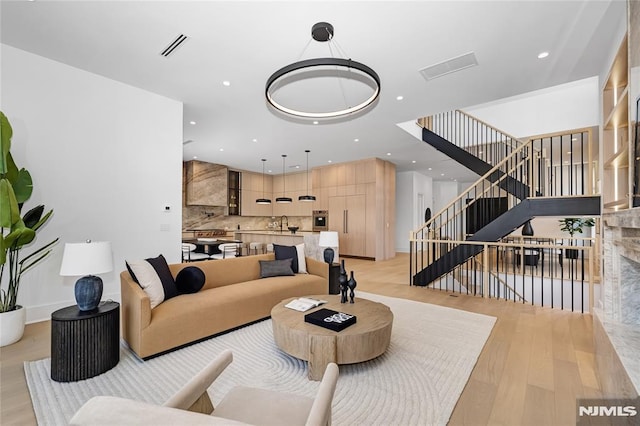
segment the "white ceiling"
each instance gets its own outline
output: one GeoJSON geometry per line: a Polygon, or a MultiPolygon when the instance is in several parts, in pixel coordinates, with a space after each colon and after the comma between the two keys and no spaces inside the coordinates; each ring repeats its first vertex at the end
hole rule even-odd
{"type": "MultiPolygon", "coordinates": [[[[288,154],[287,166],[305,165],[305,149],[310,149],[309,167],[369,157],[381,157],[396,163],[399,171],[418,170],[437,179],[475,180],[471,175],[396,125],[425,115],[482,103],[599,74],[608,59],[616,25],[625,10],[625,1],[403,1],[277,1],[1,1],[1,41],[3,43],[184,102],[184,140],[194,141],[184,146],[184,160],[193,158],[261,172],[261,158],[268,158],[267,167],[277,174],[282,171],[281,154],[288,154]],[[276,69],[298,60],[330,55],[326,43],[311,41],[310,26],[319,21],[331,22],[335,28],[334,42],[350,57],[375,69],[381,79],[380,101],[366,113],[347,120],[328,121],[315,125],[309,120],[289,119],[270,110],[264,99],[265,81],[276,69]],[[473,51],[480,65],[426,82],[419,69],[473,51]],[[189,40],[167,59],[158,54],[179,34],[189,35],[189,40]],[[551,52],[545,60],[536,59],[541,51],[551,52]]],[[[308,90],[300,97],[328,96],[308,90]]]]}

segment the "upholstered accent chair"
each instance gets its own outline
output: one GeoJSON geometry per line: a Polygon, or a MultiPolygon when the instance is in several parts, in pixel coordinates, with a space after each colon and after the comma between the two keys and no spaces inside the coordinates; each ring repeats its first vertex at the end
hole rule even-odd
{"type": "Polygon", "coordinates": [[[339,373],[337,364],[331,363],[327,366],[315,398],[310,398],[297,395],[241,386],[231,389],[215,409],[206,391],[216,379],[233,360],[232,351],[226,350],[210,363],[162,406],[115,397],[105,396],[93,397],[80,408],[70,421],[70,425],[129,425],[168,424],[203,425],[288,425],[327,426],[331,424],[331,407],[339,373]]]}

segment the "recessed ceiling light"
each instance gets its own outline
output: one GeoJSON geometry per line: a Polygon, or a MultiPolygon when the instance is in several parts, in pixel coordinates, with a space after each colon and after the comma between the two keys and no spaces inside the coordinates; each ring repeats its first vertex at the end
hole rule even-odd
{"type": "Polygon", "coordinates": [[[458,180],[454,178],[453,181],[457,181],[458,180]]]}
{"type": "Polygon", "coordinates": [[[573,137],[575,138],[570,139],[573,141],[577,141],[577,138],[573,137]]]}
{"type": "Polygon", "coordinates": [[[313,121],[313,124],[316,125],[320,122],[317,121],[313,121]]]}
{"type": "Polygon", "coordinates": [[[197,159],[198,157],[197,156],[193,156],[193,159],[197,159]]]}
{"type": "Polygon", "coordinates": [[[391,153],[389,152],[386,153],[387,156],[391,156],[391,153]]]}
{"type": "Polygon", "coordinates": [[[549,52],[545,51],[540,53],[539,53],[537,57],[539,58],[537,59],[542,59],[547,57],[549,56],[549,52]]]}
{"type": "Polygon", "coordinates": [[[192,125],[196,125],[196,122],[194,121],[190,121],[191,126],[192,125]]]}
{"type": "Polygon", "coordinates": [[[412,160],[412,163],[415,164],[416,162],[416,160],[412,160]]]}
{"type": "Polygon", "coordinates": [[[228,87],[229,85],[230,87],[230,82],[225,80],[225,81],[222,82],[223,85],[228,87]]]}
{"type": "Polygon", "coordinates": [[[272,173],[272,170],[268,170],[268,173],[272,173]]]}
{"type": "Polygon", "coordinates": [[[441,172],[441,176],[444,176],[446,174],[442,173],[441,172]]]}
{"type": "Polygon", "coordinates": [[[255,138],[251,140],[254,142],[256,142],[259,141],[255,138]]]}
{"type": "Polygon", "coordinates": [[[355,137],[354,142],[359,142],[359,140],[360,139],[356,138],[355,137]]]}
{"type": "Polygon", "coordinates": [[[328,163],[332,163],[332,160],[328,160],[328,163]]]}
{"type": "Polygon", "coordinates": [[[397,96],[396,99],[396,100],[400,101],[404,99],[404,97],[400,95],[401,96],[397,96]]]}
{"type": "Polygon", "coordinates": [[[572,151],[567,151],[567,154],[572,154],[572,151]]]}
{"type": "Polygon", "coordinates": [[[224,151],[224,148],[220,148],[219,151],[222,152],[224,151]]]}
{"type": "Polygon", "coordinates": [[[433,169],[430,167],[427,169],[430,171],[433,169]]]}
{"type": "Polygon", "coordinates": [[[295,165],[295,168],[298,169],[301,167],[299,165],[295,165]]]}

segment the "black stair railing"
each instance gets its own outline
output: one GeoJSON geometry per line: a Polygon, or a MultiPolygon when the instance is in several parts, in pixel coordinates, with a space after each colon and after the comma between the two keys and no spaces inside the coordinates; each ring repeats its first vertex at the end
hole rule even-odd
{"type": "Polygon", "coordinates": [[[494,166],[503,159],[524,144],[522,141],[460,110],[456,110],[437,114],[431,116],[418,119],[418,125],[431,131],[458,147],[468,152],[489,165],[494,166]]]}
{"type": "MultiPolygon", "coordinates": [[[[555,237],[513,237],[497,243],[489,242],[459,241],[461,247],[479,247],[474,250],[477,254],[458,264],[449,273],[438,278],[429,286],[434,289],[459,294],[506,300],[514,302],[570,310],[574,312],[592,312],[594,300],[594,285],[598,276],[597,265],[598,259],[594,238],[581,238],[559,239],[555,237]]],[[[440,240],[434,239],[422,241],[426,245],[452,244],[449,240],[440,240]]]]}
{"type": "Polygon", "coordinates": [[[417,274],[444,255],[450,254],[439,263],[448,263],[444,266],[447,270],[456,266],[450,262],[462,262],[481,251],[481,247],[457,248],[457,241],[472,240],[475,233],[509,210],[520,204],[524,199],[543,197],[547,194],[554,196],[577,196],[590,195],[595,193],[593,167],[589,144],[590,132],[586,130],[530,139],[525,143],[480,121],[460,111],[454,111],[418,120],[418,125],[429,129],[443,138],[452,139],[455,144],[469,152],[476,152],[485,162],[500,160],[478,180],[418,229],[410,234],[410,273],[412,284],[417,274]],[[451,241],[451,243],[424,243],[428,240],[451,241]],[[557,180],[559,174],[563,179],[557,180]]]}

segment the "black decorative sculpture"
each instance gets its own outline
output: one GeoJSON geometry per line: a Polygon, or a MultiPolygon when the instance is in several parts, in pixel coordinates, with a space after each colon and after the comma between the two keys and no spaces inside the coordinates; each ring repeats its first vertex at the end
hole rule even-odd
{"type": "Polygon", "coordinates": [[[354,271],[350,271],[350,278],[347,283],[348,288],[350,289],[350,303],[354,303],[354,295],[355,297],[354,289],[356,288],[357,284],[356,280],[354,278],[354,271]]]}
{"type": "Polygon", "coordinates": [[[339,280],[341,295],[341,303],[346,303],[347,301],[347,288],[348,290],[347,282],[348,282],[346,270],[345,269],[344,260],[345,259],[341,260],[340,269],[339,280]]]}
{"type": "MultiPolygon", "coordinates": [[[[425,223],[430,221],[432,215],[431,210],[430,208],[426,208],[425,213],[425,223]]],[[[429,229],[430,225],[430,223],[428,226],[429,229]]]]}
{"type": "Polygon", "coordinates": [[[523,226],[521,232],[522,235],[525,236],[532,236],[534,235],[534,231],[531,222],[531,220],[528,220],[523,226]]]}

